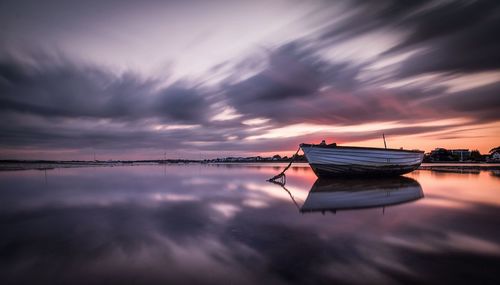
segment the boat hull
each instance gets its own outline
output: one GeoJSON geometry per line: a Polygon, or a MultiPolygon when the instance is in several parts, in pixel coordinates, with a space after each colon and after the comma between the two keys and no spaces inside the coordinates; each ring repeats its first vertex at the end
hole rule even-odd
{"type": "Polygon", "coordinates": [[[318,177],[349,177],[396,176],[411,172],[419,167],[423,159],[423,152],[406,150],[373,148],[353,147],[321,146],[301,144],[301,147],[312,169],[318,177]]]}

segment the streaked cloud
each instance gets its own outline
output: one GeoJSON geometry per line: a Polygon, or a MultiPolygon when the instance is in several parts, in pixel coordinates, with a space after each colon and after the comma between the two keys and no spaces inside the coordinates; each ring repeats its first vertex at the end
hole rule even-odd
{"type": "Polygon", "coordinates": [[[397,1],[360,2],[356,1],[273,1],[269,2],[199,1],[139,2],[91,1],[82,6],[81,2],[52,0],[42,3],[27,1],[3,1],[0,5],[0,24],[6,28],[0,31],[0,145],[2,158],[49,157],[59,148],[62,159],[85,158],[89,151],[103,151],[116,158],[124,154],[155,158],[167,148],[177,155],[200,157],[289,151],[302,142],[313,142],[325,138],[341,143],[370,144],[384,132],[403,147],[461,146],[486,151],[499,143],[499,137],[493,133],[499,128],[500,87],[499,42],[495,29],[500,23],[500,7],[495,1],[423,1],[410,3],[397,1]]]}

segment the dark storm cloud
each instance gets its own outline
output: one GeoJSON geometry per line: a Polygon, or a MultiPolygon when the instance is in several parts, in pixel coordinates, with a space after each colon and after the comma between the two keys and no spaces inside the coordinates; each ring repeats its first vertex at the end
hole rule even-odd
{"type": "Polygon", "coordinates": [[[483,122],[495,121],[500,120],[500,115],[498,111],[500,108],[500,82],[468,90],[457,92],[447,95],[440,96],[424,102],[424,104],[432,106],[437,109],[446,109],[449,113],[454,112],[457,114],[468,115],[474,118],[478,121],[483,122]]]}
{"type": "Polygon", "coordinates": [[[154,101],[152,109],[154,109],[158,114],[177,121],[186,122],[203,122],[209,119],[208,101],[206,97],[197,90],[193,88],[185,88],[181,86],[171,86],[160,91],[158,99],[154,101]]]}
{"type": "Polygon", "coordinates": [[[408,14],[397,23],[406,28],[413,28],[413,30],[403,42],[397,45],[394,49],[400,49],[414,45],[418,45],[430,40],[439,39],[458,35],[465,45],[469,37],[479,36],[475,39],[481,41],[481,44],[496,43],[496,40],[486,36],[494,31],[487,28],[492,28],[498,23],[499,17],[498,13],[499,9],[497,1],[485,0],[487,1],[433,1],[427,9],[415,12],[410,10],[408,14]],[[474,35],[473,31],[477,32],[484,31],[478,35],[474,35]]]}
{"type": "Polygon", "coordinates": [[[500,56],[497,52],[500,48],[500,39],[496,36],[500,21],[500,6],[497,1],[489,1],[361,1],[347,1],[350,5],[348,11],[354,14],[350,17],[332,24],[323,30],[320,38],[328,44],[335,44],[354,37],[384,29],[403,31],[406,35],[404,39],[385,53],[390,56],[398,53],[420,48],[425,48],[422,52],[415,54],[406,61],[395,75],[401,77],[415,75],[426,72],[467,72],[496,69],[500,68],[500,56]]]}
{"type": "Polygon", "coordinates": [[[488,0],[486,1],[392,1],[388,3],[387,8],[379,14],[381,20],[385,19],[389,24],[393,23],[408,28],[413,28],[405,40],[396,46],[396,49],[410,46],[434,39],[465,31],[472,26],[484,23],[498,17],[495,13],[498,12],[498,3],[488,0]]]}
{"type": "Polygon", "coordinates": [[[24,66],[19,63],[3,61],[0,65],[0,76],[1,80],[0,91],[0,105],[2,109],[35,114],[43,116],[64,117],[114,117],[133,116],[135,112],[140,106],[136,104],[141,101],[133,102],[133,96],[150,92],[148,84],[136,82],[132,76],[126,76],[122,79],[113,77],[112,75],[95,68],[88,69],[69,64],[36,67],[24,66]]]}
{"type": "Polygon", "coordinates": [[[498,91],[496,86],[483,87],[445,96],[446,88],[436,86],[384,89],[359,79],[360,73],[372,60],[363,65],[344,58],[336,58],[333,62],[323,59],[320,55],[325,48],[362,35],[386,29],[405,31],[405,38],[378,58],[384,59],[406,51],[421,50],[400,63],[398,68],[385,81],[389,82],[404,77],[419,75],[429,72],[456,72],[467,73],[498,69],[500,42],[494,31],[500,26],[500,5],[495,1],[380,1],[374,2],[348,1],[352,15],[321,30],[319,41],[296,41],[274,50],[268,58],[286,57],[288,65],[270,65],[266,70],[246,80],[229,86],[226,90],[231,101],[241,113],[271,118],[284,124],[304,122],[352,124],[375,121],[435,118],[464,115],[473,118],[477,117],[486,122],[497,120],[498,116],[489,110],[498,108],[496,100],[498,91]],[[274,73],[286,75],[296,85],[286,84],[269,76],[274,73]],[[315,78],[314,84],[305,89],[293,89],[305,79],[315,78]],[[301,64],[303,73],[294,74],[290,72],[295,64],[301,64]],[[440,97],[434,101],[423,101],[433,97],[440,97]],[[326,91],[319,88],[329,86],[326,91]]]}
{"type": "MultiPolygon", "coordinates": [[[[33,145],[53,149],[62,148],[97,148],[106,149],[123,150],[131,147],[136,148],[148,148],[152,147],[163,148],[165,143],[173,147],[180,147],[178,140],[186,137],[186,132],[180,131],[175,131],[168,134],[178,139],[174,140],[167,136],[150,131],[147,129],[142,130],[138,127],[132,128],[132,124],[119,128],[97,129],[83,129],[78,123],[57,125],[55,123],[40,127],[24,126],[20,123],[7,124],[3,122],[0,126],[2,134],[2,146],[10,146],[25,147],[33,145]]],[[[91,121],[96,125],[98,123],[91,121]]]]}
{"type": "MultiPolygon", "coordinates": [[[[116,75],[97,67],[80,67],[66,61],[56,61],[50,65],[28,65],[13,61],[4,61],[0,66],[0,97],[3,120],[0,124],[3,146],[25,146],[34,145],[51,148],[64,147],[77,148],[82,146],[107,149],[148,148],[170,148],[195,147],[201,150],[229,150],[266,151],[280,146],[290,148],[299,137],[270,142],[255,142],[225,141],[225,136],[236,136],[239,140],[265,131],[251,131],[243,128],[239,120],[218,122],[209,121],[215,112],[208,106],[212,103],[227,102],[247,118],[263,117],[271,119],[274,128],[297,123],[354,124],[378,121],[436,119],[465,115],[487,122],[499,118],[495,111],[497,85],[470,90],[456,94],[442,95],[442,89],[402,89],[398,90],[368,89],[357,78],[363,65],[346,62],[334,63],[319,59],[314,50],[305,48],[298,42],[285,45],[269,52],[269,66],[264,70],[251,78],[232,84],[224,84],[216,93],[223,93],[223,97],[214,96],[198,88],[179,83],[160,88],[158,79],[143,79],[131,73],[116,75]],[[203,128],[170,131],[166,133],[152,131],[149,119],[168,124],[202,124],[203,128]],[[87,124],[98,124],[99,120],[106,119],[123,124],[116,127],[105,128],[93,127],[84,129],[76,119],[87,120],[87,124]],[[22,116],[38,116],[46,125],[32,124],[22,116]],[[208,144],[186,146],[185,142],[202,140],[208,144]],[[469,94],[475,94],[474,101],[469,94]]],[[[442,127],[396,128],[385,132],[396,135],[442,130],[442,127]]],[[[378,132],[367,132],[357,135],[351,133],[347,139],[337,134],[337,141],[361,140],[378,137],[378,132]]]]}
{"type": "Polygon", "coordinates": [[[216,130],[194,133],[189,129],[174,129],[167,132],[158,132],[153,128],[156,124],[173,125],[187,125],[209,124],[209,119],[212,115],[209,96],[203,91],[185,83],[177,82],[165,87],[159,87],[159,79],[151,78],[145,79],[133,73],[116,74],[98,66],[78,65],[67,60],[44,55],[29,59],[34,62],[29,64],[15,58],[4,57],[0,64],[0,143],[1,147],[29,148],[34,146],[47,149],[69,148],[74,149],[83,149],[95,148],[118,151],[127,149],[182,148],[184,142],[196,140],[198,135],[209,141],[220,139],[221,133],[216,130]]]}
{"type": "MultiPolygon", "coordinates": [[[[223,87],[229,102],[240,112],[248,116],[264,117],[269,118],[281,125],[296,123],[353,124],[377,121],[423,119],[432,117],[443,118],[449,110],[420,102],[421,100],[441,95],[447,90],[443,88],[404,88],[393,90],[388,90],[373,86],[366,86],[366,83],[358,79],[360,72],[366,65],[350,62],[330,62],[317,57],[316,49],[303,49],[299,41],[277,49],[269,54],[269,59],[272,63],[273,58],[286,58],[286,64],[279,65],[269,64],[268,68],[248,79],[223,87]],[[300,72],[292,72],[299,65],[300,72]],[[305,79],[310,85],[302,85],[305,79]],[[281,77],[271,76],[278,73],[281,77]],[[310,78],[314,78],[313,85],[310,78]]],[[[450,95],[451,100],[461,100],[450,95]]],[[[480,112],[483,110],[475,109],[470,112],[480,112]]]]}
{"type": "MultiPolygon", "coordinates": [[[[96,147],[126,149],[132,146],[137,148],[184,147],[206,150],[220,149],[262,151],[276,146],[293,145],[300,137],[264,142],[246,142],[244,138],[263,134],[269,129],[300,123],[348,125],[388,121],[397,121],[406,123],[464,117],[475,123],[487,123],[499,120],[497,112],[499,87],[497,83],[453,93],[441,85],[399,87],[388,89],[382,86],[408,77],[424,75],[428,73],[469,75],[479,71],[499,71],[500,41],[495,32],[500,23],[500,8],[496,1],[347,1],[339,21],[322,26],[305,36],[265,47],[264,56],[244,56],[234,59],[224,59],[209,71],[214,74],[226,74],[221,83],[209,84],[212,73],[195,81],[185,76],[173,83],[165,84],[168,78],[139,75],[133,72],[113,72],[103,67],[64,57],[39,53],[26,56],[20,50],[15,56],[3,55],[0,60],[0,144],[5,147],[96,147]],[[358,60],[348,56],[330,56],[327,52],[348,40],[382,32],[401,32],[401,38],[380,55],[358,60]],[[380,60],[390,59],[405,52],[414,54],[397,63],[392,71],[385,73],[369,67],[380,60]],[[226,121],[213,121],[214,115],[221,113],[225,107],[233,108],[242,116],[226,121]],[[243,125],[242,121],[258,117],[270,119],[262,130],[243,125]],[[199,125],[192,129],[173,129],[166,132],[156,132],[154,126],[199,125]],[[366,79],[367,72],[376,79],[366,79]]],[[[69,11],[61,12],[56,0],[42,7],[40,14],[32,19],[62,16],[61,21],[77,25],[84,23],[113,7],[113,3],[103,4],[93,2],[75,17],[69,11]]],[[[6,33],[10,35],[21,23],[14,19],[17,13],[22,19],[34,13],[33,7],[26,4],[26,10],[12,2],[2,2],[1,22],[7,24],[6,33]]],[[[348,135],[353,139],[370,139],[379,135],[373,132],[348,135]]],[[[40,29],[52,30],[56,34],[61,31],[54,28],[55,22],[40,21],[40,29]]],[[[385,131],[394,135],[407,134],[408,128],[396,128],[385,131]]],[[[431,127],[411,128],[413,133],[430,132],[431,127]]],[[[327,3],[325,9],[335,10],[340,6],[327,3]]],[[[118,8],[128,10],[132,2],[118,8]]],[[[15,42],[7,41],[1,45],[15,45],[15,42]]],[[[433,127],[436,132],[442,127],[433,127]]],[[[116,15],[128,14],[122,11],[116,15]]]]}
{"type": "MultiPolygon", "coordinates": [[[[223,86],[223,91],[231,104],[237,108],[241,113],[251,116],[263,116],[284,123],[298,121],[315,121],[322,120],[320,114],[326,113],[324,119],[340,118],[343,114],[332,112],[332,108],[337,108],[341,106],[338,100],[352,102],[357,100],[355,94],[348,94],[355,90],[360,83],[356,78],[363,66],[347,62],[329,62],[322,59],[316,54],[317,50],[304,47],[305,43],[298,41],[289,43],[275,49],[268,54],[269,65],[261,72],[247,79],[236,83],[223,86]],[[320,94],[321,87],[333,86],[337,92],[327,96],[320,94]],[[326,104],[330,105],[328,109],[324,108],[326,104]]],[[[357,107],[363,107],[361,102],[357,107]]]]}
{"type": "Polygon", "coordinates": [[[320,63],[318,58],[312,58],[311,52],[300,49],[300,45],[294,43],[290,43],[270,52],[268,56],[268,67],[260,73],[250,78],[227,87],[226,91],[229,95],[229,99],[236,104],[246,105],[255,102],[269,102],[270,104],[296,97],[302,97],[314,94],[319,87],[320,63]]]}
{"type": "Polygon", "coordinates": [[[338,42],[358,36],[364,33],[370,32],[382,27],[386,26],[405,17],[416,9],[420,8],[431,1],[380,1],[343,1],[348,5],[344,12],[352,14],[350,16],[335,22],[322,29],[320,34],[320,38],[328,42],[338,42]]]}
{"type": "Polygon", "coordinates": [[[437,2],[435,7],[410,16],[399,23],[403,29],[413,30],[405,40],[389,51],[392,52],[422,46],[427,48],[424,52],[418,53],[408,59],[402,66],[399,76],[408,76],[426,72],[469,72],[500,69],[500,56],[497,52],[500,48],[500,39],[496,36],[500,22],[500,6],[497,1],[451,1],[442,3],[437,2]]]}
{"type": "Polygon", "coordinates": [[[128,73],[117,75],[95,66],[79,66],[68,61],[44,63],[32,66],[12,59],[4,59],[0,64],[0,110],[18,112],[37,115],[44,117],[67,117],[72,118],[85,117],[98,119],[103,118],[129,121],[142,119],[157,116],[168,122],[201,122],[209,115],[207,97],[201,95],[198,89],[190,87],[186,87],[179,83],[163,88],[158,88],[159,81],[154,79],[141,79],[139,75],[128,73]]]}
{"type": "Polygon", "coordinates": [[[500,69],[500,54],[496,51],[500,50],[500,41],[499,37],[495,36],[500,25],[500,17],[494,20],[488,20],[475,26],[467,28],[460,32],[438,39],[433,40],[427,49],[412,56],[405,61],[398,72],[398,76],[402,77],[416,75],[428,72],[474,72],[500,69]]]}

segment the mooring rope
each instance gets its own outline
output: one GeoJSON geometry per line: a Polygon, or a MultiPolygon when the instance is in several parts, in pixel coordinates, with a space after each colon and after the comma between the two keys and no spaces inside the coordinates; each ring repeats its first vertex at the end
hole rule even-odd
{"type": "Polygon", "coordinates": [[[292,157],[291,161],[290,162],[284,169],[282,172],[267,180],[269,182],[276,182],[279,184],[285,185],[286,183],[286,179],[285,172],[287,171],[298,156],[298,154],[300,150],[300,145],[298,149],[296,152],[292,157]],[[279,181],[276,180],[280,179],[279,180],[279,181]]]}
{"type": "Polygon", "coordinates": [[[290,191],[285,187],[285,185],[280,182],[268,180],[269,182],[280,185],[282,188],[282,189],[286,191],[290,197],[292,201],[298,210],[300,211],[300,207],[298,203],[296,201],[294,197],[290,191]]]}

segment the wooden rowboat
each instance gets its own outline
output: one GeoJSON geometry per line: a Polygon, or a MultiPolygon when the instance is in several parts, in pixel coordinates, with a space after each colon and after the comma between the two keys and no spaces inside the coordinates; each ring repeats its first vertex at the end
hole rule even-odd
{"type": "Polygon", "coordinates": [[[318,177],[340,177],[373,176],[396,176],[411,172],[419,167],[422,162],[424,156],[424,152],[419,150],[410,150],[379,148],[365,147],[343,146],[320,144],[307,144],[303,143],[300,146],[312,169],[318,177]]]}

